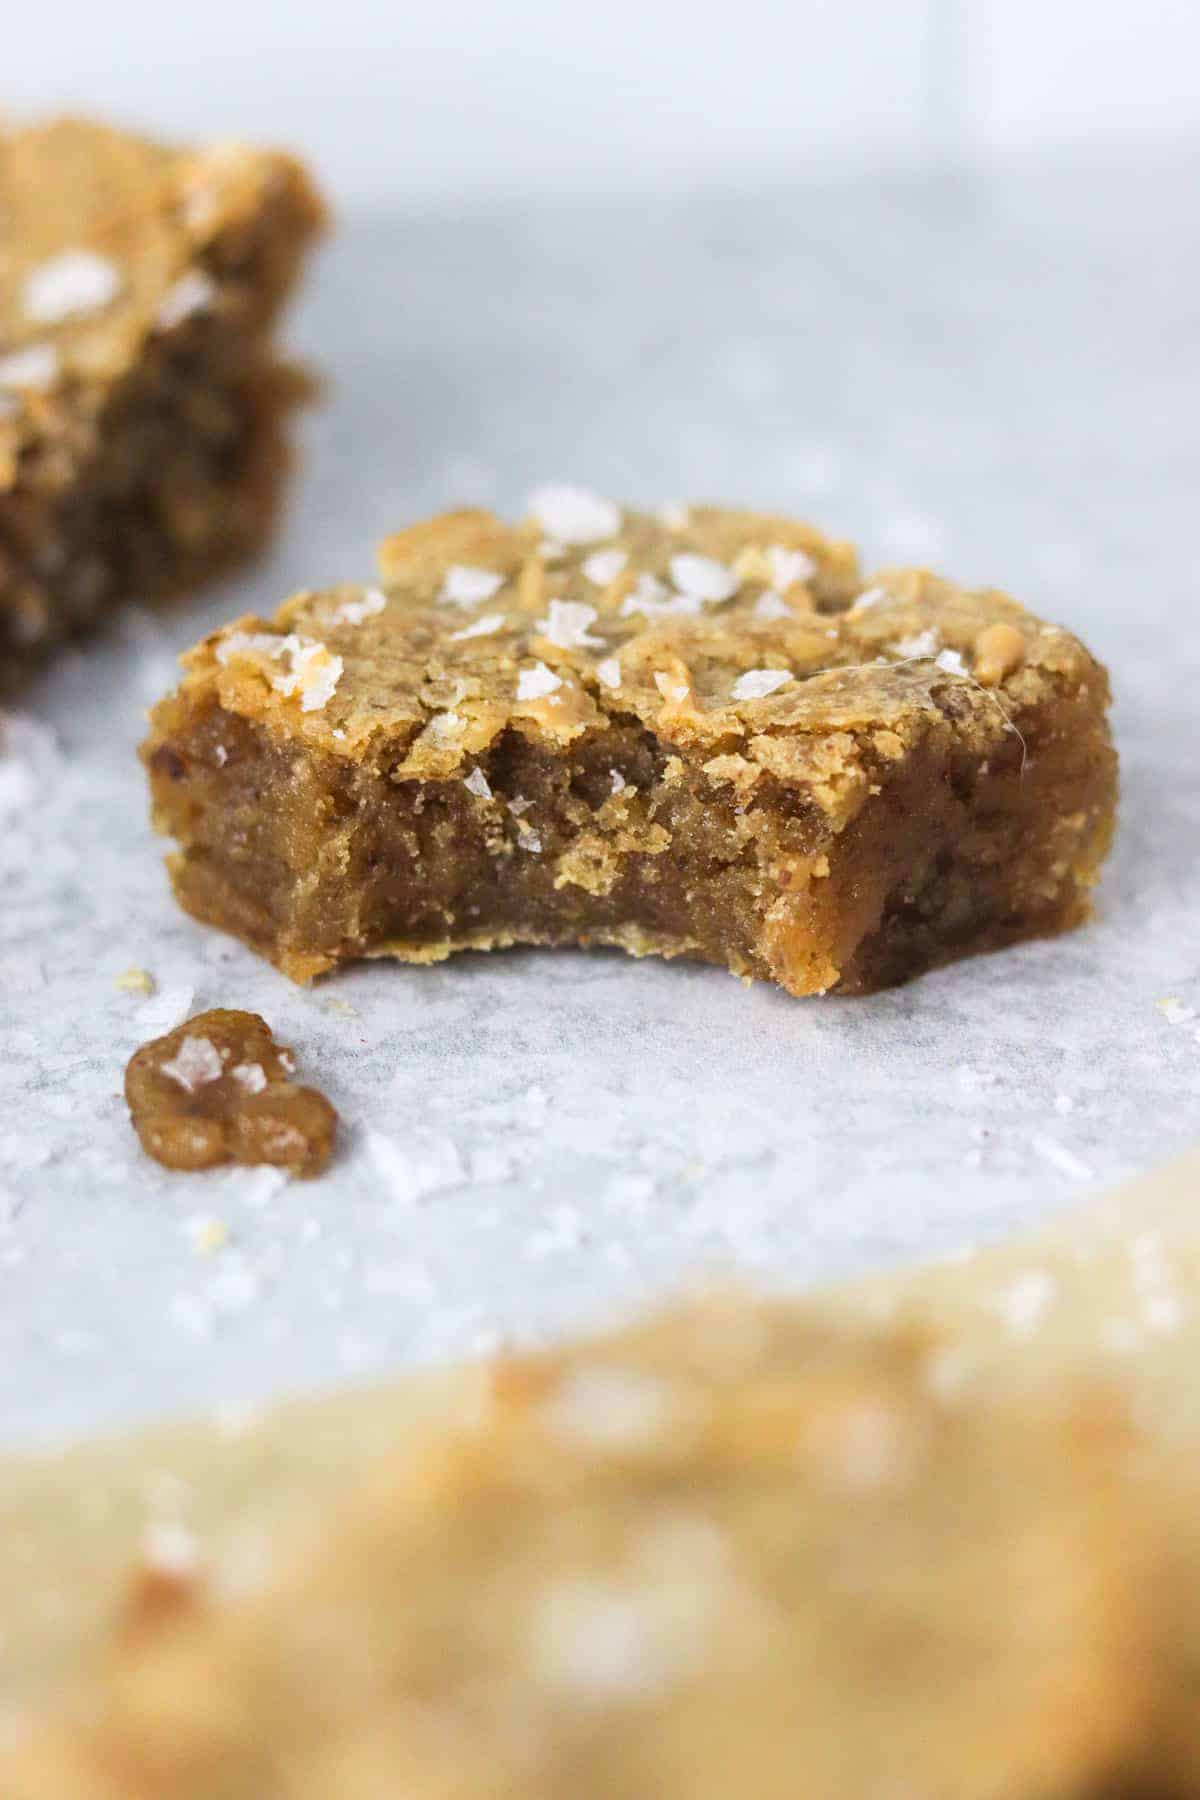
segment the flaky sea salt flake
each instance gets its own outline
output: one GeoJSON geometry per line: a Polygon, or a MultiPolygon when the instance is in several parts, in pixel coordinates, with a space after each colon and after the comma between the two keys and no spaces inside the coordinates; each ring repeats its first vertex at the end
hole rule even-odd
{"type": "Polygon", "coordinates": [[[793,679],[788,671],[763,668],[746,671],[734,681],[730,693],[734,700],[741,701],[765,698],[793,679]]]}
{"type": "Polygon", "coordinates": [[[579,1367],[563,1378],[540,1414],[547,1429],[560,1442],[582,1451],[633,1451],[649,1449],[659,1442],[678,1406],[677,1396],[661,1379],[613,1365],[596,1364],[579,1367]]]}
{"type": "Polygon", "coordinates": [[[504,622],[504,614],[486,614],[457,631],[450,634],[451,641],[463,641],[491,635],[501,628],[504,622]]]}
{"type": "Polygon", "coordinates": [[[143,1535],[141,1553],[144,1565],[155,1572],[181,1579],[188,1579],[196,1574],[200,1565],[199,1543],[193,1532],[179,1521],[160,1520],[151,1522],[143,1535]]]}
{"type": "Polygon", "coordinates": [[[161,1072],[192,1094],[200,1087],[219,1079],[223,1072],[220,1055],[213,1043],[207,1038],[189,1035],[184,1037],[174,1058],[160,1065],[161,1072]]]}
{"type": "Polygon", "coordinates": [[[156,314],[156,324],[163,330],[173,330],[190,318],[210,306],[217,293],[216,284],[208,274],[198,269],[190,269],[181,275],[166,292],[156,314]]]}
{"type": "Polygon", "coordinates": [[[612,584],[623,571],[628,559],[626,550],[615,548],[592,553],[582,562],[582,571],[587,580],[601,588],[606,588],[612,584]]]}
{"type": "Polygon", "coordinates": [[[896,643],[894,649],[897,656],[906,660],[914,660],[933,657],[937,654],[939,644],[938,633],[931,628],[922,632],[914,634],[896,643]]]}
{"type": "Polygon", "coordinates": [[[35,267],[26,277],[22,292],[22,305],[27,317],[39,323],[54,325],[69,319],[101,310],[112,302],[122,286],[120,271],[110,260],[86,249],[65,250],[35,267]]]}
{"type": "Polygon", "coordinates": [[[367,587],[359,599],[346,601],[331,616],[331,623],[338,624],[361,625],[367,618],[376,616],[384,610],[386,605],[386,595],[379,588],[367,587]]]}
{"type": "Polygon", "coordinates": [[[446,571],[439,597],[442,602],[458,605],[469,606],[491,599],[503,587],[505,578],[501,573],[481,568],[453,563],[446,571]]]}
{"type": "Polygon", "coordinates": [[[566,545],[593,543],[616,535],[621,526],[621,511],[613,502],[588,490],[568,485],[548,485],[535,491],[529,500],[529,512],[552,538],[566,545]]]}
{"type": "Polygon", "coordinates": [[[1030,1141],[1033,1150],[1060,1173],[1071,1180],[1086,1181],[1093,1178],[1093,1170],[1071,1151],[1056,1141],[1042,1134],[1035,1134],[1030,1141]]]}
{"type": "Polygon", "coordinates": [[[793,616],[793,610],[778,592],[773,589],[766,589],[759,597],[755,604],[754,614],[759,620],[775,621],[793,616]]]}
{"type": "Polygon", "coordinates": [[[60,367],[58,354],[53,345],[33,344],[0,358],[0,389],[20,390],[25,389],[42,390],[50,387],[58,377],[60,367]]]}
{"type": "Polygon", "coordinates": [[[1014,1337],[1027,1338],[1033,1335],[1058,1296],[1059,1286],[1057,1279],[1047,1270],[1031,1269],[1020,1275],[994,1295],[991,1302],[992,1308],[1003,1318],[1014,1337]]]}
{"type": "Polygon", "coordinates": [[[681,552],[670,559],[670,576],[678,591],[704,604],[716,603],[726,600],[736,593],[739,585],[736,575],[724,564],[712,558],[689,552],[681,552]]]}
{"type": "Polygon", "coordinates": [[[777,589],[785,592],[793,586],[807,582],[817,573],[817,566],[812,557],[803,551],[779,546],[770,546],[765,553],[771,572],[772,585],[777,589]]]}
{"type": "Polygon", "coordinates": [[[595,647],[604,641],[588,634],[588,628],[597,618],[597,609],[587,604],[551,599],[548,605],[548,617],[538,622],[537,630],[558,648],[595,647]]]}
{"type": "Polygon", "coordinates": [[[545,697],[553,693],[562,686],[561,678],[539,660],[534,663],[533,668],[519,670],[516,691],[516,699],[521,702],[534,700],[545,697]]]}

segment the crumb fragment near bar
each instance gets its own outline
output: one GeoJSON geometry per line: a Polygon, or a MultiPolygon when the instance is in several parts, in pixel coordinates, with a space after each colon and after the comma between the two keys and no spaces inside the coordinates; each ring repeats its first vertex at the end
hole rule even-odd
{"type": "MultiPolygon", "coordinates": [[[[266,1023],[257,1014],[217,1008],[189,1019],[165,1036],[143,1045],[130,1060],[125,1076],[125,1094],[134,1127],[147,1154],[171,1169],[196,1170],[231,1162],[276,1165],[299,1177],[320,1174],[332,1152],[338,1116],[320,1092],[292,1082],[295,1066],[290,1051],[276,1044],[266,1023]]],[[[198,1242],[203,1249],[217,1249],[227,1235],[219,1221],[210,1221],[198,1242]]]]}
{"type": "Polygon", "coordinates": [[[61,119],[0,135],[0,691],[12,687],[51,647],[83,630],[124,597],[165,595],[189,589],[259,547],[270,529],[290,459],[288,423],[311,384],[274,346],[274,325],[322,216],[320,202],[298,162],[233,142],[193,148],[168,148],[85,120],[61,119]]]}
{"type": "Polygon", "coordinates": [[[157,825],[180,846],[170,865],[178,897],[192,914],[233,932],[301,981],[362,955],[431,962],[460,949],[522,944],[615,944],[634,954],[693,955],[799,994],[876,989],[958,956],[1078,924],[1112,835],[1116,785],[1105,672],[1078,640],[992,590],[968,591],[920,570],[885,570],[864,581],[852,548],[788,519],[700,506],[658,518],[562,487],[534,496],[532,516],[515,528],[481,510],[446,514],[393,536],[380,549],[380,584],[299,594],[269,621],[243,618],[191,651],[180,691],[157,706],[145,750],[157,825]]]}
{"type": "Polygon", "coordinates": [[[119,1633],[78,1711],[24,1742],[4,1792],[18,1800],[205,1800],[218,1794],[364,1800],[400,1793],[408,1800],[707,1800],[909,1795],[949,1800],[1082,1800],[1104,1793],[1160,1791],[1133,1778],[1157,1766],[1157,1640],[1148,1622],[1163,1533],[1152,1494],[1122,1483],[1129,1437],[1119,1406],[1073,1391],[972,1404],[940,1398],[928,1376],[940,1344],[919,1322],[872,1332],[814,1322],[800,1307],[731,1301],[685,1308],[608,1339],[496,1365],[489,1404],[469,1425],[446,1420],[330,1508],[310,1547],[255,1595],[232,1597],[216,1578],[188,1605],[195,1558],[167,1541],[166,1574],[119,1633]]]}
{"type": "Polygon", "coordinates": [[[135,964],[115,976],[113,985],[117,991],[134,993],[146,997],[152,996],[156,991],[156,983],[153,976],[146,970],[135,964]]]}

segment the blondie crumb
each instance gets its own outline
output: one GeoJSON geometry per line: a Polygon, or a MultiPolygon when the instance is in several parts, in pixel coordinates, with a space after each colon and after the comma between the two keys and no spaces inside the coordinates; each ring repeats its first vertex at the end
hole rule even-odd
{"type": "Polygon", "coordinates": [[[290,458],[287,425],[312,384],[275,348],[274,325],[322,217],[321,205],[301,165],[286,156],[232,143],[174,149],[83,120],[62,119],[0,136],[0,691],[12,688],[51,647],[83,630],[121,599],[171,594],[191,588],[259,547],[271,527],[290,458]]]}
{"type": "Polygon", "coordinates": [[[381,547],[381,584],[299,594],[271,620],[242,618],[189,653],[182,688],[156,708],[145,750],[157,825],[180,845],[171,865],[178,899],[197,917],[232,931],[300,981],[357,956],[435,961],[457,950],[517,944],[616,944],[633,954],[694,955],[799,994],[877,989],[952,958],[1078,924],[1111,837],[1116,787],[1105,672],[1077,639],[992,590],[969,591],[920,570],[886,570],[864,581],[853,549],[788,519],[700,506],[660,519],[569,488],[535,495],[530,516],[515,528],[480,510],[447,514],[394,536],[381,547]]]}
{"type": "Polygon", "coordinates": [[[125,1094],[133,1123],[146,1154],[171,1169],[196,1170],[230,1162],[277,1165],[296,1176],[309,1177],[322,1172],[332,1153],[337,1122],[336,1111],[319,1091],[293,1083],[295,1065],[290,1051],[277,1045],[263,1018],[250,1012],[216,1009],[194,1016],[165,1036],[148,1042],[136,1051],[126,1070],[125,1094]]]}

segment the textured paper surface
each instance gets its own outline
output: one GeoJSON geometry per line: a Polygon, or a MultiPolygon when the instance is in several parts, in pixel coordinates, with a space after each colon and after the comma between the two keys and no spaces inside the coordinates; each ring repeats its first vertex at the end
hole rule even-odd
{"type": "Polygon", "coordinates": [[[1035,166],[950,193],[905,180],[763,195],[578,200],[462,217],[347,218],[324,257],[296,332],[333,384],[281,544],[252,576],[162,619],[134,610],[30,692],[0,764],[0,1440],[15,1446],[379,1373],[571,1330],[716,1270],[794,1286],[1007,1235],[1183,1148],[1200,1120],[1200,729],[1195,696],[1200,640],[1192,551],[1200,431],[1194,391],[1200,251],[1189,171],[1179,164],[1149,171],[1035,166]],[[371,545],[388,529],[455,500],[516,509],[530,486],[557,477],[644,502],[703,496],[787,509],[860,541],[866,562],[926,561],[964,580],[996,583],[1081,633],[1114,671],[1124,790],[1122,829],[1091,926],[1069,938],[963,964],[876,999],[798,1002],[707,969],[565,952],[468,957],[432,970],[370,965],[305,992],[177,911],[169,897],[134,755],[144,708],[173,681],[173,653],[216,622],[325,580],[369,574],[371,545]],[[141,1157],[119,1096],[124,1062],[137,1043],[212,1004],[259,1009],[346,1120],[340,1157],[324,1181],[290,1187],[269,1173],[171,1177],[141,1157]],[[149,999],[113,985],[133,965],[157,982],[149,999]],[[226,1247],[206,1254],[211,1218],[228,1228],[226,1247]]]}

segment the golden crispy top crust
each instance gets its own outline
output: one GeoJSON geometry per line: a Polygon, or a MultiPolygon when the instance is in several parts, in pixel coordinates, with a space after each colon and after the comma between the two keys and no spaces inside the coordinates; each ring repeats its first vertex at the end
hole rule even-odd
{"type": "Polygon", "coordinates": [[[1126,1447],[1121,1422],[1099,1403],[962,1410],[938,1397],[931,1376],[936,1343],[917,1326],[884,1334],[815,1326],[798,1308],[731,1301],[683,1309],[629,1333],[498,1368],[492,1404],[475,1423],[433,1431],[423,1453],[392,1462],[330,1525],[323,1548],[256,1597],[231,1599],[216,1572],[195,1571],[192,1596],[136,1590],[105,1682],[79,1728],[31,1744],[8,1793],[134,1800],[289,1795],[298,1800],[360,1800],[394,1790],[411,1798],[675,1797],[914,1794],[969,1800],[1090,1791],[1146,1727],[1135,1597],[1140,1539],[1122,1515],[1113,1473],[1126,1447]]]}
{"type": "Polygon", "coordinates": [[[228,141],[196,149],[173,149],[87,121],[63,119],[0,137],[0,489],[11,480],[21,442],[58,430],[69,405],[95,406],[94,395],[135,363],[147,338],[170,333],[199,311],[216,306],[253,306],[266,323],[282,295],[267,285],[246,293],[217,291],[224,275],[235,268],[249,231],[267,206],[283,200],[304,237],[321,222],[321,205],[300,166],[289,157],[228,141]]]}
{"type": "Polygon", "coordinates": [[[1012,716],[1055,689],[1105,680],[1078,641],[993,590],[970,592],[919,570],[886,571],[865,583],[852,547],[780,517],[706,507],[643,515],[570,489],[535,496],[533,514],[514,528],[478,510],[446,514],[387,539],[380,549],[381,585],[299,594],[269,623],[247,616],[201,644],[186,659],[185,693],[214,695],[226,710],[264,722],[272,732],[351,760],[381,760],[398,779],[468,774],[476,757],[506,728],[562,746],[615,715],[635,718],[720,778],[751,785],[761,771],[811,784],[833,815],[855,800],[847,750],[869,733],[875,757],[896,758],[948,712],[984,750],[1012,733],[1012,716]]]}

